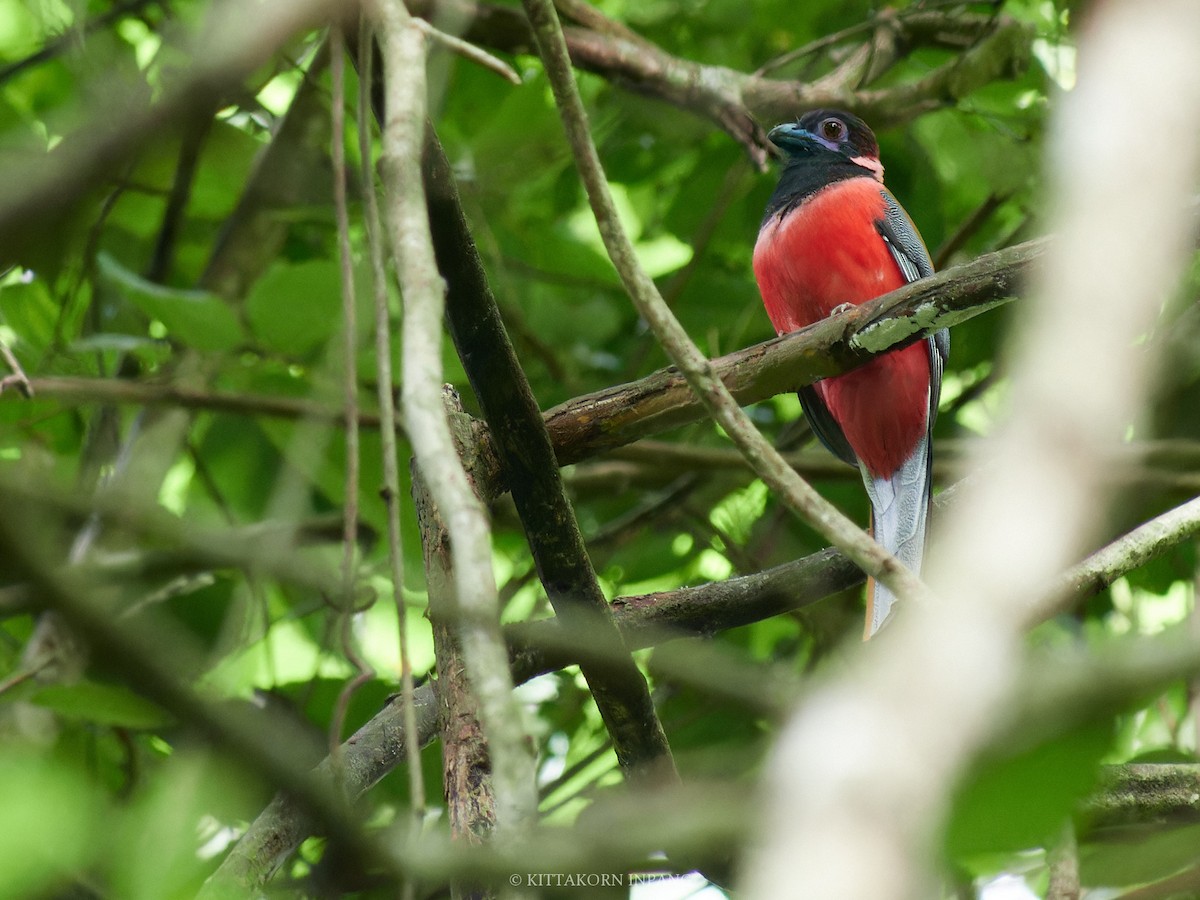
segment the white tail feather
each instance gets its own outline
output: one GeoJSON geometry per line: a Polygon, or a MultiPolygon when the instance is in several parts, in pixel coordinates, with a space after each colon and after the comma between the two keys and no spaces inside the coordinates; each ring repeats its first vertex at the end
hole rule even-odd
{"type": "MultiPolygon", "coordinates": [[[[874,538],[916,574],[920,573],[925,545],[929,498],[928,436],[926,434],[896,472],[889,478],[876,477],[863,470],[863,479],[872,507],[872,527],[874,538]]],[[[868,607],[865,638],[870,638],[879,630],[890,613],[897,598],[884,584],[874,582],[868,592],[868,607]]]]}

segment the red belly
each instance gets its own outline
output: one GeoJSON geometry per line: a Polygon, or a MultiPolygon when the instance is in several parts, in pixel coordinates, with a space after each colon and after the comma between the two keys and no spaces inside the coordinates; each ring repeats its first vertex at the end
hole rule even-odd
{"type": "MultiPolygon", "coordinates": [[[[842,303],[860,304],[903,285],[906,281],[874,223],[884,217],[885,202],[878,182],[864,178],[838,182],[824,189],[780,219],[772,219],[761,231],[754,251],[754,269],[767,312],[778,334],[793,331],[823,319],[842,303]]],[[[878,357],[856,370],[818,383],[816,388],[856,454],[874,476],[890,476],[912,452],[926,430],[930,373],[926,343],[922,342],[878,357]]]]}

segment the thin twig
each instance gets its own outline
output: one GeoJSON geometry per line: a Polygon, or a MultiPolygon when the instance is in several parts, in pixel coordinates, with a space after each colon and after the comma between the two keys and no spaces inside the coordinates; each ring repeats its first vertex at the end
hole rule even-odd
{"type": "MultiPolygon", "coordinates": [[[[404,593],[404,562],[401,523],[396,414],[393,395],[392,340],[381,224],[375,186],[370,122],[372,73],[374,66],[373,40],[368,19],[363,16],[359,39],[360,61],[359,69],[358,128],[362,175],[364,212],[373,296],[378,402],[380,411],[382,464],[384,483],[382,492],[387,518],[388,555],[397,620],[400,663],[402,715],[406,734],[417,734],[413,674],[407,624],[408,605],[404,593]]],[[[405,745],[413,820],[417,827],[424,819],[426,802],[419,742],[409,740],[405,745]]]]}
{"type": "Polygon", "coordinates": [[[986,223],[991,217],[1012,195],[1007,192],[992,192],[958,227],[938,248],[934,255],[934,267],[940,270],[986,223]]]}
{"type": "Polygon", "coordinates": [[[356,296],[347,204],[345,145],[345,43],[342,27],[336,23],[330,27],[331,104],[331,153],[334,172],[333,191],[339,253],[341,298],[342,302],[345,471],[344,483],[341,596],[336,606],[339,638],[343,655],[354,666],[355,673],[339,691],[330,724],[329,747],[337,784],[342,782],[340,750],[345,719],[353,692],[373,678],[373,672],[354,645],[352,626],[355,613],[357,529],[359,514],[360,450],[358,413],[356,296]]]}
{"type": "Polygon", "coordinates": [[[515,70],[505,62],[477,45],[470,43],[436,28],[426,20],[414,17],[412,21],[429,37],[448,48],[453,52],[501,76],[511,83],[518,86],[522,84],[521,78],[515,70]]]}
{"type": "Polygon", "coordinates": [[[0,338],[0,355],[10,370],[11,374],[0,379],[0,394],[7,388],[15,386],[20,393],[26,398],[34,397],[34,391],[29,379],[15,355],[5,342],[0,338]]]}
{"type": "Polygon", "coordinates": [[[875,27],[875,22],[873,17],[833,33],[825,35],[806,44],[788,51],[765,62],[751,74],[755,77],[764,77],[775,71],[809,55],[816,53],[875,27]]]}
{"type": "Polygon", "coordinates": [[[1196,498],[1157,516],[1092,554],[1057,578],[1053,586],[1029,609],[1027,625],[1032,625],[1066,611],[1075,605],[1079,596],[1087,596],[1108,586],[1124,574],[1143,565],[1166,549],[1174,546],[1200,533],[1200,498],[1196,498]]]}
{"type": "Polygon", "coordinates": [[[181,133],[178,160],[149,265],[145,271],[146,280],[167,285],[172,271],[179,237],[198,170],[202,150],[214,124],[218,104],[214,104],[209,110],[199,110],[185,122],[181,133]]]}

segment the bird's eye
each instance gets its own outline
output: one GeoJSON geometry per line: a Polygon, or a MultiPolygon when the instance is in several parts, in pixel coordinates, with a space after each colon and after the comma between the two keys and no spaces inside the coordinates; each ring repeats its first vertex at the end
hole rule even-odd
{"type": "Polygon", "coordinates": [[[820,135],[824,138],[831,141],[840,141],[846,137],[846,126],[841,120],[834,118],[829,118],[822,121],[819,126],[820,135]]]}

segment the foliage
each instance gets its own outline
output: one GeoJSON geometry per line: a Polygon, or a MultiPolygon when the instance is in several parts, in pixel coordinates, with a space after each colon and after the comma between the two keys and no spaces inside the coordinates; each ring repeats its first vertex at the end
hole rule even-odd
{"type": "MultiPolygon", "coordinates": [[[[32,399],[7,391],[0,405],[0,475],[8,546],[17,532],[35,554],[0,554],[0,797],[0,882],[4,896],[191,897],[279,785],[138,682],[125,661],[45,613],[52,584],[29,560],[76,572],[115,623],[152,631],[180,678],[229,709],[272,708],[307,736],[286,750],[311,765],[324,755],[352,664],[340,639],[341,510],[346,509],[339,276],[329,143],[329,63],[324,29],[303,32],[216,101],[143,135],[72,200],[55,228],[34,245],[1,252],[0,335],[35,383],[32,399]]],[[[542,409],[658,370],[667,360],[629,303],[605,255],[536,55],[508,55],[523,80],[518,87],[436,45],[429,59],[435,119],[492,286],[532,390],[542,409]]],[[[599,150],[639,256],[697,343],[713,357],[772,337],[750,270],[750,253],[773,178],[756,171],[736,142],[697,113],[628,91],[616,77],[579,73],[599,150]]],[[[879,132],[889,182],[944,268],[1038,234],[1046,202],[1040,169],[1045,121],[1055,93],[1073,81],[1071,10],[1067,0],[1011,0],[950,11],[1001,13],[1031,26],[1033,63],[1024,72],[879,132]]],[[[736,464],[713,468],[615,454],[575,464],[564,475],[601,584],[611,599],[762,571],[823,548],[736,464]]],[[[210,5],[196,0],[114,4],[0,1],[0,152],[19,162],[108,126],[117,94],[133,104],[168,96],[192,62],[210,5]]],[[[946,866],[968,884],[1015,872],[1044,891],[1046,854],[1099,770],[1162,749],[1191,760],[1196,748],[1193,692],[1180,684],[1011,755],[996,747],[962,787],[945,838],[946,866]]],[[[710,636],[734,684],[673,664],[666,648],[640,652],[684,784],[713,779],[751,791],[779,723],[753,702],[777,675],[789,686],[836,665],[860,625],[858,589],[803,609],[710,636]]],[[[659,0],[606,0],[598,8],[679,58],[750,72],[787,51],[872,20],[876,4],[659,0]]],[[[575,666],[520,687],[537,747],[544,819],[555,826],[581,821],[621,780],[603,725],[575,666]]],[[[1182,362],[1115,475],[1132,486],[1106,514],[1114,537],[1195,491],[1195,353],[1171,331],[1190,328],[1196,284],[1164,312],[1163,334],[1148,336],[1182,362]]],[[[343,738],[380,709],[400,676],[378,431],[366,427],[362,438],[353,638],[372,670],[344,714],[343,738]]],[[[1185,544],[1030,636],[1036,646],[1095,645],[1170,628],[1192,616],[1195,558],[1185,544]]],[[[959,442],[991,428],[1005,409],[1005,376],[996,356],[1013,307],[956,327],[938,427],[939,486],[954,480],[959,442]]],[[[549,612],[519,522],[503,497],[492,504],[494,568],[510,623],[549,612]]],[[[1083,849],[1085,883],[1117,886],[1156,880],[1195,863],[1195,853],[1158,834],[1141,856],[1100,835],[1083,849]]],[[[364,412],[373,414],[376,365],[357,141],[346,136],[359,327],[355,362],[364,412]]],[[[411,668],[422,678],[435,664],[408,467],[402,465],[402,542],[411,668]]],[[[387,890],[345,875],[320,841],[308,842],[280,876],[280,892],[383,896],[387,890]]],[[[802,457],[822,493],[861,522],[866,504],[855,474],[819,465],[817,451],[802,457]]],[[[366,795],[372,829],[406,820],[411,788],[396,772],[366,795]]],[[[796,445],[798,401],[783,394],[753,408],[755,422],[783,447],[796,445]]],[[[772,74],[811,82],[845,58],[863,29],[772,74]]],[[[899,59],[879,84],[912,83],[957,51],[930,45],[899,59]]],[[[661,436],[683,448],[727,448],[722,433],[706,420],[661,436]]],[[[439,748],[423,751],[424,786],[434,808],[442,808],[439,748]]],[[[443,362],[469,413],[480,413],[449,341],[443,362]]],[[[355,109],[358,82],[350,72],[345,96],[355,109]]],[[[698,861],[715,878],[727,861],[698,861]]],[[[401,298],[390,296],[394,329],[401,298]]]]}

